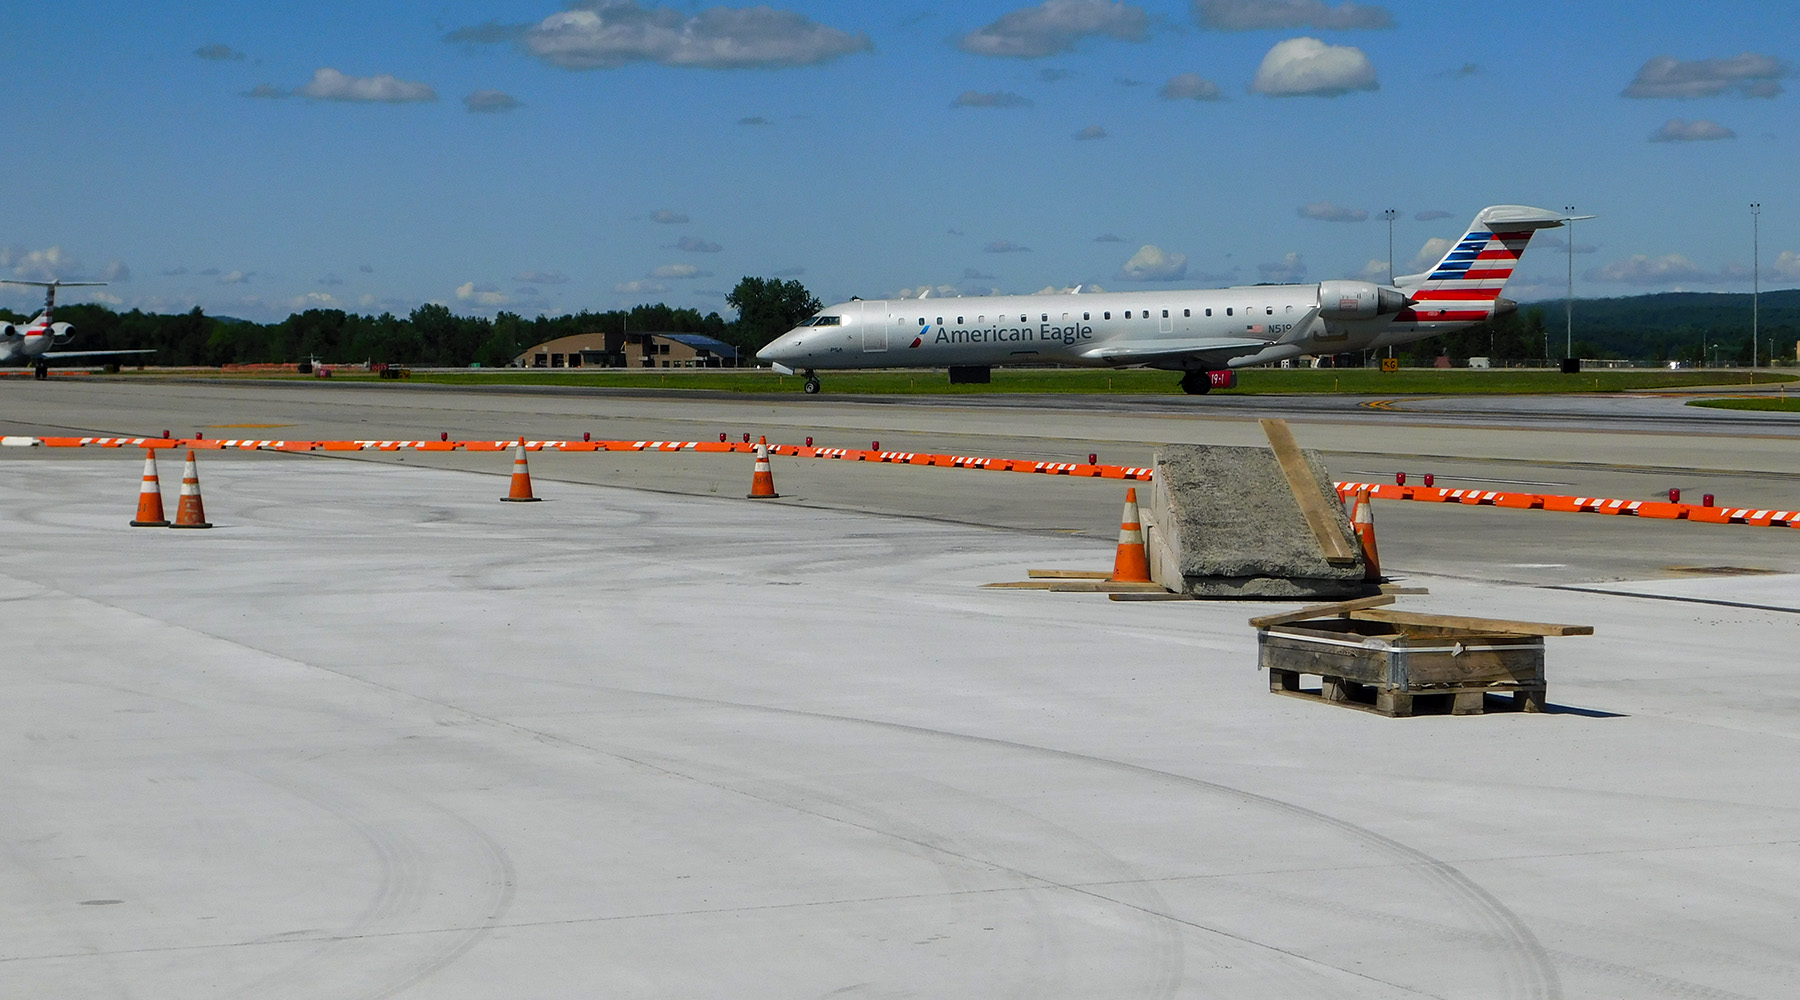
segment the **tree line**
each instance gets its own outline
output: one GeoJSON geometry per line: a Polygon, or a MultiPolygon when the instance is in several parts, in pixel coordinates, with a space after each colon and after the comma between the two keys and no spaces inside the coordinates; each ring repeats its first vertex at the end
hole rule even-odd
{"type": "MultiPolygon", "coordinates": [[[[69,350],[156,349],[151,362],[157,365],[205,366],[318,360],[328,363],[388,362],[431,367],[505,366],[533,345],[567,336],[620,331],[705,334],[734,346],[746,357],[821,307],[799,282],[745,277],[727,298],[740,318],[729,322],[718,313],[658,304],[643,304],[629,309],[528,318],[502,311],[492,318],[458,315],[442,304],[422,304],[403,317],[392,314],[365,315],[334,309],[310,309],[269,324],[207,315],[198,307],[181,314],[118,312],[99,304],[61,305],[56,310],[57,320],[72,323],[76,337],[69,350]]],[[[0,309],[0,317],[11,323],[28,320],[31,316],[0,309]]]]}

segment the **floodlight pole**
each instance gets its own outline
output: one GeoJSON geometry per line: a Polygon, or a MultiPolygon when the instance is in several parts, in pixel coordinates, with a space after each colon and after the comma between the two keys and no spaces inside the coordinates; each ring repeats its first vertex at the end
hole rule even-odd
{"type": "Polygon", "coordinates": [[[1388,251],[1389,285],[1393,286],[1395,277],[1394,256],[1394,222],[1397,216],[1396,210],[1389,208],[1382,213],[1388,224],[1388,251]]]}
{"type": "Polygon", "coordinates": [[[1760,251],[1759,244],[1759,220],[1761,209],[1760,203],[1751,203],[1750,208],[1753,220],[1753,313],[1752,336],[1752,369],[1756,368],[1757,352],[1757,341],[1759,334],[1760,251]]]}
{"type": "Polygon", "coordinates": [[[1575,207],[1567,204],[1564,209],[1571,217],[1565,223],[1568,232],[1566,233],[1568,254],[1568,290],[1565,309],[1566,331],[1565,359],[1572,356],[1572,308],[1573,286],[1573,255],[1574,251],[1573,228],[1573,214],[1575,207]]]}

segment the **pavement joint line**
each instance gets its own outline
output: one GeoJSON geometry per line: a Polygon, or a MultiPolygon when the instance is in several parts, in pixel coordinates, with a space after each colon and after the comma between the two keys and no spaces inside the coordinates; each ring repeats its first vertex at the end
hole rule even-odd
{"type": "MultiPolygon", "coordinates": [[[[527,451],[588,452],[668,452],[754,453],[756,446],[739,442],[657,441],[572,441],[515,439],[503,441],[391,440],[305,441],[123,437],[0,437],[0,447],[79,447],[307,452],[318,451],[502,451],[519,446],[527,451]]],[[[1679,503],[1352,482],[1335,482],[1341,501],[1367,490],[1372,498],[1571,513],[1584,513],[1722,524],[1800,528],[1800,510],[1735,508],[1679,503]]],[[[769,455],[915,466],[943,467],[1144,482],[1153,479],[1152,468],[1109,465],[775,444],[767,446],[769,455]]]]}

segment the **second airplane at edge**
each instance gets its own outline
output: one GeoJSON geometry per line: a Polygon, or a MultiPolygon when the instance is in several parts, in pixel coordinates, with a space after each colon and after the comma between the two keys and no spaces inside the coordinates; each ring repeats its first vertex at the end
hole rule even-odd
{"type": "Polygon", "coordinates": [[[829,306],[761,349],[756,356],[784,373],[804,372],[808,394],[820,391],[819,369],[946,367],[953,382],[986,381],[992,365],[1045,363],[1094,367],[1142,366],[1182,372],[1181,387],[1192,395],[1235,384],[1233,369],[1307,355],[1346,353],[1413,342],[1473,325],[1517,309],[1499,294],[1535,231],[1562,226],[1569,216],[1527,206],[1503,205],[1482,209],[1461,238],[1432,269],[1384,285],[1362,280],[1330,280],[1316,283],[1240,286],[1220,289],[977,297],[944,299],[856,300],[829,306]]]}

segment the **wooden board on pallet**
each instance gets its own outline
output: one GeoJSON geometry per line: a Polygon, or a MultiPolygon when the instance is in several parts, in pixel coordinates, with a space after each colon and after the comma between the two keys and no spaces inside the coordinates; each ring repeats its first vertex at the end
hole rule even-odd
{"type": "Polygon", "coordinates": [[[1340,566],[1355,565],[1357,557],[1344,534],[1340,531],[1328,498],[1319,491],[1313,473],[1287,424],[1279,418],[1263,418],[1260,422],[1292,493],[1308,525],[1314,534],[1329,564],[1340,566]]]}
{"type": "Polygon", "coordinates": [[[1528,622],[1399,611],[1371,606],[1366,606],[1343,613],[1344,617],[1397,624],[1475,632],[1558,637],[1595,634],[1592,626],[1528,622]]]}
{"type": "Polygon", "coordinates": [[[1110,579],[1111,573],[1107,571],[1063,570],[1053,569],[1028,569],[1028,578],[1035,579],[1069,579],[1102,580],[1110,579]]]}
{"type": "Polygon", "coordinates": [[[1256,617],[1249,620],[1251,626],[1260,629],[1272,626],[1338,615],[1393,604],[1395,600],[1394,596],[1384,594],[1354,600],[1311,606],[1272,615],[1256,617]]]}

